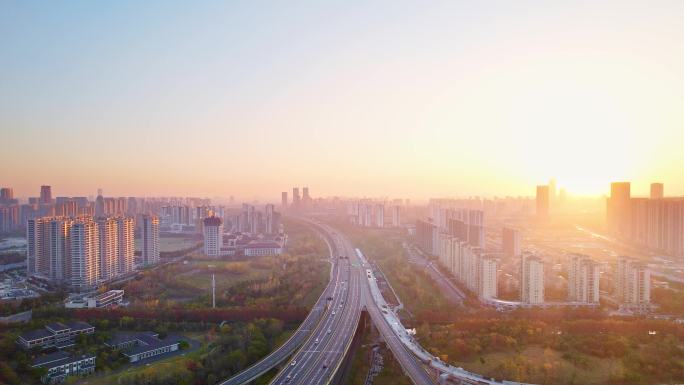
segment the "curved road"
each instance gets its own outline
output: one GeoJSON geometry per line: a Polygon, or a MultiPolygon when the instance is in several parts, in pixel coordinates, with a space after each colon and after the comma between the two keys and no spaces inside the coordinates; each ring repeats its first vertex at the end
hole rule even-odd
{"type": "Polygon", "coordinates": [[[319,227],[315,226],[319,232],[321,232],[329,247],[332,264],[330,275],[331,279],[326,288],[323,292],[310,312],[300,326],[290,338],[282,345],[265,357],[253,365],[222,383],[219,385],[242,385],[254,380],[270,370],[285,360],[295,352],[307,339],[313,330],[318,324],[326,308],[327,297],[333,295],[336,284],[340,279],[339,263],[337,263],[337,258],[338,254],[333,242],[329,235],[321,231],[319,227]]]}

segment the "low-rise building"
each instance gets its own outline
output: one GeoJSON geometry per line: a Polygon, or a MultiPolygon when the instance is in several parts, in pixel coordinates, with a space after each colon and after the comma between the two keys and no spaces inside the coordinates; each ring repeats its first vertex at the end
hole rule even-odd
{"type": "Polygon", "coordinates": [[[278,243],[274,241],[268,241],[262,242],[256,241],[258,242],[251,242],[244,247],[244,256],[259,256],[280,255],[282,252],[282,246],[278,243]]]}
{"type": "Polygon", "coordinates": [[[18,337],[17,342],[21,347],[25,349],[57,347],[58,348],[73,346],[75,337],[81,334],[91,334],[95,332],[95,327],[84,322],[78,321],[73,321],[64,323],[58,322],[47,324],[44,329],[37,329],[23,333],[18,337]]]}
{"type": "Polygon", "coordinates": [[[179,350],[179,342],[177,339],[167,338],[163,340],[159,338],[157,333],[152,332],[134,333],[118,333],[105,345],[118,349],[124,349],[123,354],[128,358],[131,363],[136,362],[159,355],[179,350]]]}
{"type": "Polygon", "coordinates": [[[44,384],[55,384],[63,382],[69,375],[86,375],[95,372],[95,363],[96,357],[92,354],[87,354],[76,356],[72,356],[68,353],[63,351],[57,351],[57,352],[36,358],[32,363],[32,367],[37,368],[45,368],[48,372],[40,378],[44,384]]]}
{"type": "Polygon", "coordinates": [[[92,296],[82,296],[71,300],[65,303],[65,308],[104,308],[118,306],[123,304],[124,290],[109,290],[109,291],[92,296]]]}

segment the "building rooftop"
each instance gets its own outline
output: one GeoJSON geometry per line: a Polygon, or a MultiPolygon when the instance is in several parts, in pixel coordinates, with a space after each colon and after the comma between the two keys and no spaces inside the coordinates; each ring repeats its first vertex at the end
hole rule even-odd
{"type": "Polygon", "coordinates": [[[49,330],[56,332],[68,330],[70,329],[69,326],[68,326],[63,323],[59,322],[55,322],[53,323],[47,324],[45,327],[49,330]]]}
{"type": "Polygon", "coordinates": [[[159,348],[174,345],[179,343],[178,339],[165,338],[164,340],[156,339],[156,341],[150,341],[151,343],[147,345],[140,345],[136,346],[129,350],[123,353],[124,355],[129,356],[150,351],[159,348]]]}
{"type": "Polygon", "coordinates": [[[79,331],[93,328],[93,326],[85,322],[79,321],[70,321],[65,324],[73,331],[79,331]]]}
{"type": "Polygon", "coordinates": [[[32,367],[38,367],[50,364],[56,362],[65,360],[69,357],[69,353],[62,351],[59,351],[52,353],[38,357],[32,362],[32,367]]]}
{"type": "Polygon", "coordinates": [[[276,242],[270,241],[272,242],[251,242],[245,246],[247,247],[245,248],[278,248],[282,247],[276,242]]]}
{"type": "Polygon", "coordinates": [[[26,332],[21,334],[20,337],[21,338],[27,341],[34,340],[38,339],[52,336],[52,333],[51,333],[45,329],[37,329],[35,330],[28,331],[26,332]]]}
{"type": "Polygon", "coordinates": [[[106,342],[106,345],[111,346],[116,346],[124,343],[133,342],[131,341],[139,340],[141,336],[151,337],[155,338],[159,335],[157,333],[150,331],[144,332],[116,332],[111,339],[106,342]]]}
{"type": "Polygon", "coordinates": [[[222,223],[221,219],[219,217],[211,216],[213,217],[208,217],[203,220],[204,225],[207,226],[220,226],[222,223]]]}

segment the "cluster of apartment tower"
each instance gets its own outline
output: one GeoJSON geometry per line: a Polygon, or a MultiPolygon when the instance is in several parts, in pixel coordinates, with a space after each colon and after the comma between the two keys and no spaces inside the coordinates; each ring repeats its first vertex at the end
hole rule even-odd
{"type": "MultiPolygon", "coordinates": [[[[75,217],[44,217],[27,220],[27,270],[29,274],[43,277],[57,284],[65,284],[76,290],[90,290],[99,284],[130,273],[135,269],[135,220],[131,217],[95,217],[83,215],[75,217]]],[[[140,224],[141,238],[141,255],[143,265],[149,265],[157,263],[159,259],[159,221],[157,217],[149,215],[142,215],[140,224]]]]}
{"type": "MultiPolygon", "coordinates": [[[[520,246],[521,238],[519,230],[504,226],[502,233],[502,252],[490,253],[485,251],[485,239],[484,214],[482,210],[469,208],[453,208],[457,205],[464,206],[469,201],[451,200],[431,200],[430,205],[430,218],[416,221],[416,238],[420,247],[428,253],[437,256],[439,262],[460,284],[479,297],[482,302],[494,304],[501,302],[514,305],[515,301],[502,301],[497,299],[498,283],[497,279],[498,255],[520,259],[519,278],[520,304],[533,306],[596,305],[600,300],[600,264],[583,254],[571,254],[567,263],[568,279],[568,294],[566,302],[549,302],[545,300],[545,265],[542,258],[529,251],[522,251],[520,246]]],[[[643,310],[648,308],[650,301],[650,273],[647,265],[627,257],[619,257],[617,266],[614,272],[615,298],[622,306],[643,310]]]]}
{"type": "Polygon", "coordinates": [[[650,197],[632,197],[630,182],[616,182],[611,184],[611,194],[606,203],[607,223],[608,230],[614,235],[637,245],[672,255],[684,256],[684,197],[664,197],[664,187],[662,183],[651,183],[650,197]]]}
{"type": "Polygon", "coordinates": [[[482,210],[463,208],[451,208],[452,202],[434,200],[430,202],[431,214],[431,219],[416,221],[416,236],[421,247],[425,251],[439,257],[440,264],[445,268],[464,286],[484,300],[496,298],[497,294],[497,259],[484,252],[485,240],[484,235],[484,214],[482,210]],[[447,208],[441,207],[447,204],[447,208]]]}
{"type": "Polygon", "coordinates": [[[349,202],[347,208],[347,214],[352,224],[364,227],[397,227],[401,226],[401,211],[403,199],[396,199],[389,204],[384,201],[376,201],[369,199],[349,202]]]}

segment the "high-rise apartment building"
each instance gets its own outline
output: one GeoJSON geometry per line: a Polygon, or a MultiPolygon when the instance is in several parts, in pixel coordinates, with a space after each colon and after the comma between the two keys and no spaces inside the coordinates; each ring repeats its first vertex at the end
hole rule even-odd
{"type": "Polygon", "coordinates": [[[283,210],[287,209],[288,205],[288,193],[286,192],[281,192],[281,209],[283,210]]]}
{"type": "Polygon", "coordinates": [[[385,226],[384,204],[380,203],[375,205],[375,224],[376,226],[381,228],[385,226]]]}
{"type": "Polygon", "coordinates": [[[90,218],[81,218],[73,222],[69,230],[69,268],[70,270],[69,279],[71,287],[79,291],[92,289],[97,286],[100,271],[99,264],[99,236],[97,224],[90,218]]]}
{"type": "Polygon", "coordinates": [[[662,199],[664,196],[664,184],[662,183],[652,183],[650,186],[650,198],[653,199],[662,199]]]}
{"type": "Polygon", "coordinates": [[[223,227],[222,220],[217,217],[213,216],[204,219],[204,254],[213,257],[219,257],[223,243],[223,227]]]}
{"type": "Polygon", "coordinates": [[[133,218],[127,217],[116,217],[117,227],[118,241],[117,254],[117,263],[118,275],[125,275],[135,270],[135,248],[134,239],[135,223],[133,218]]]}
{"type": "Polygon", "coordinates": [[[158,216],[148,215],[142,215],[141,218],[140,228],[141,234],[141,252],[142,264],[145,266],[153,265],[159,262],[160,252],[160,225],[158,216]]]}
{"type": "Polygon", "coordinates": [[[275,233],[277,229],[275,227],[275,208],[273,204],[267,204],[265,208],[265,231],[267,234],[271,234],[275,233]]]}
{"type": "Polygon", "coordinates": [[[42,185],[40,191],[40,203],[43,204],[48,204],[52,203],[52,199],[51,186],[46,185],[42,185]]]}
{"type": "Polygon", "coordinates": [[[401,206],[399,205],[394,205],[392,208],[392,226],[395,227],[400,227],[401,225],[401,206]]]}
{"type": "Polygon", "coordinates": [[[295,187],[294,186],[292,196],[293,194],[293,199],[292,204],[295,210],[299,208],[300,206],[300,201],[299,188],[295,187]]]}
{"type": "Polygon", "coordinates": [[[630,307],[635,307],[639,308],[648,307],[650,303],[650,270],[646,264],[625,256],[618,257],[615,279],[615,295],[619,302],[630,307]]]}
{"type": "Polygon", "coordinates": [[[544,304],[544,265],[542,259],[530,253],[523,252],[521,258],[520,292],[521,302],[529,304],[544,304]]]}
{"type": "Polygon", "coordinates": [[[303,187],[302,194],[302,203],[305,208],[309,209],[312,203],[312,200],[309,194],[309,188],[307,187],[303,187]]]}
{"type": "Polygon", "coordinates": [[[631,188],[629,182],[615,182],[611,184],[611,194],[606,203],[607,223],[608,229],[612,232],[622,236],[629,236],[630,231],[631,213],[631,188]]]}
{"type": "Polygon", "coordinates": [[[478,285],[478,293],[480,298],[485,299],[493,299],[497,297],[498,284],[497,277],[497,261],[494,257],[488,256],[483,256],[479,258],[478,269],[479,280],[478,285]]]}
{"type": "Polygon", "coordinates": [[[504,227],[502,230],[502,251],[506,257],[511,257],[516,258],[521,255],[521,239],[520,230],[509,227],[504,227]]]}
{"type": "Polygon", "coordinates": [[[13,188],[4,187],[0,189],[0,204],[8,203],[14,199],[13,188]]]}
{"type": "Polygon", "coordinates": [[[536,214],[539,219],[548,219],[549,215],[550,200],[549,189],[549,185],[538,185],[536,188],[536,214]]]}
{"type": "Polygon", "coordinates": [[[118,256],[119,238],[117,221],[111,217],[102,217],[95,219],[98,226],[99,250],[99,276],[101,280],[106,281],[110,280],[118,276],[118,256]]]}
{"type": "Polygon", "coordinates": [[[568,272],[568,301],[591,303],[598,303],[600,298],[599,295],[599,290],[600,268],[599,264],[592,260],[587,256],[579,254],[572,254],[569,259],[568,272]]]}

